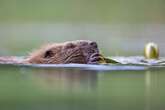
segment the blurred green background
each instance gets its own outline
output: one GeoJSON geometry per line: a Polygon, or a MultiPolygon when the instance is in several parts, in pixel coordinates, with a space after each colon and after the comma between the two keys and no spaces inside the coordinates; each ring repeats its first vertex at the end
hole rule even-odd
{"type": "Polygon", "coordinates": [[[47,23],[56,23],[61,22],[68,23],[78,23],[82,22],[91,23],[103,23],[107,24],[108,23],[164,23],[165,14],[164,13],[165,6],[165,1],[163,0],[1,0],[0,3],[0,18],[1,22],[5,22],[28,23],[34,22],[47,23]]]}
{"type": "Polygon", "coordinates": [[[61,42],[71,40],[83,39],[87,39],[97,41],[103,53],[108,56],[113,55],[141,55],[143,51],[144,44],[148,42],[156,42],[160,46],[161,52],[161,56],[165,56],[165,52],[163,50],[165,38],[165,24],[164,26],[165,20],[165,0],[0,0],[0,55],[27,55],[32,49],[36,48],[45,43],[52,42],[61,42]]]}

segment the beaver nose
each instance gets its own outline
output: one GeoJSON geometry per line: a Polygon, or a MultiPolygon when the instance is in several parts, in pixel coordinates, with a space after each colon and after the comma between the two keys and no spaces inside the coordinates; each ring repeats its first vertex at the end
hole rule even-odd
{"type": "Polygon", "coordinates": [[[98,47],[96,42],[92,42],[89,44],[95,48],[97,48],[98,47]]]}

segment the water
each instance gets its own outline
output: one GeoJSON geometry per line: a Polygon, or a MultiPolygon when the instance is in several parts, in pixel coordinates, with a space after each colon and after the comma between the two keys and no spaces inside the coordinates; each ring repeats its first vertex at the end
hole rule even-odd
{"type": "Polygon", "coordinates": [[[165,108],[165,94],[164,96],[165,89],[164,85],[165,81],[165,69],[163,68],[148,69],[144,68],[140,70],[122,70],[118,71],[106,70],[102,69],[102,66],[98,66],[96,70],[87,68],[87,69],[68,67],[51,68],[45,67],[35,67],[14,65],[0,65],[0,109],[3,110],[7,109],[22,110],[30,109],[34,110],[38,109],[43,110],[48,109],[53,110],[57,109],[64,110],[101,110],[107,110],[111,109],[116,110],[160,110],[165,108]],[[97,69],[100,68],[100,70],[97,69]]]}

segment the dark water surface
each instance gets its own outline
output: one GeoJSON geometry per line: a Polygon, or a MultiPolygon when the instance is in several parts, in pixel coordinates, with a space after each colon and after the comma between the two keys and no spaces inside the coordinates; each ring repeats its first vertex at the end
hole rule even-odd
{"type": "Polygon", "coordinates": [[[67,65],[64,67],[60,66],[55,68],[49,67],[34,66],[32,67],[28,66],[10,65],[0,65],[0,110],[10,109],[15,110],[25,110],[29,109],[34,110],[82,110],[163,110],[165,107],[165,86],[164,88],[165,80],[165,68],[153,68],[149,69],[148,67],[140,66],[132,66],[132,70],[128,70],[127,66],[117,66],[111,65],[109,69],[105,68],[106,66],[89,66],[89,68],[84,67],[80,68],[81,65],[77,65],[77,67],[67,67],[67,65]],[[120,68],[120,71],[112,70],[115,68],[120,68]]]}

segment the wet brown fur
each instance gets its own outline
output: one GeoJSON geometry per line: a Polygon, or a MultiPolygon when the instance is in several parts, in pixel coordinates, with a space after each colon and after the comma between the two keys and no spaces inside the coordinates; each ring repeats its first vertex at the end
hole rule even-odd
{"type": "Polygon", "coordinates": [[[79,40],[75,41],[70,41],[62,43],[54,43],[46,45],[35,51],[31,53],[30,54],[28,57],[21,61],[19,61],[14,57],[4,58],[6,57],[0,57],[0,63],[12,62],[17,63],[24,63],[41,64],[64,64],[73,63],[86,64],[91,63],[90,60],[92,55],[95,54],[99,54],[99,51],[96,42],[94,42],[87,40],[79,40]]]}
{"type": "Polygon", "coordinates": [[[99,51],[96,43],[91,41],[85,40],[79,40],[75,41],[70,41],[62,43],[55,43],[49,44],[45,46],[44,46],[37,50],[31,53],[27,59],[26,62],[30,63],[41,64],[60,64],[77,63],[86,64],[88,63],[90,58],[93,53],[99,53],[99,51]],[[48,52],[50,53],[47,53],[48,52]],[[46,55],[47,54],[49,55],[46,55]]]}

